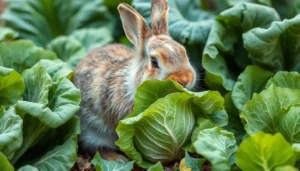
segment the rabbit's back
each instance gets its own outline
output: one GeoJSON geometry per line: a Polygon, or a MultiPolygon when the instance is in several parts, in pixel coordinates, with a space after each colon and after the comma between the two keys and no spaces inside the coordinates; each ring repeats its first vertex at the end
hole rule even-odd
{"type": "MultiPolygon", "coordinates": [[[[92,146],[90,137],[93,131],[96,135],[101,133],[106,134],[113,134],[110,136],[115,136],[115,129],[120,119],[132,112],[133,100],[130,96],[130,90],[128,90],[126,85],[128,81],[128,70],[134,55],[134,50],[124,45],[116,44],[112,44],[94,50],[86,56],[83,60],[79,62],[74,72],[73,81],[76,87],[80,89],[82,98],[81,104],[81,108],[78,114],[81,120],[82,132],[81,140],[86,141],[81,143],[92,146]]],[[[92,139],[97,139],[96,137],[92,139]]]]}

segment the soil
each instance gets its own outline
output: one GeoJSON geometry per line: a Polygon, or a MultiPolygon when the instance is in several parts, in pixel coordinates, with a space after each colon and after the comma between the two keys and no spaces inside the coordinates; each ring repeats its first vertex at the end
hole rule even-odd
{"type": "MultiPolygon", "coordinates": [[[[95,171],[95,169],[92,165],[91,163],[92,157],[87,154],[86,152],[84,155],[82,151],[78,153],[78,157],[77,161],[71,171],[95,171]]],[[[164,170],[167,171],[179,171],[179,165],[180,161],[176,161],[165,165],[164,166],[164,170]]],[[[209,162],[206,161],[203,166],[202,169],[202,171],[211,171],[212,168],[209,162]]],[[[133,166],[135,167],[131,170],[134,171],[144,171],[146,170],[141,168],[136,165],[133,166]]],[[[195,158],[200,158],[202,157],[196,154],[192,154],[191,156],[195,158]]]]}

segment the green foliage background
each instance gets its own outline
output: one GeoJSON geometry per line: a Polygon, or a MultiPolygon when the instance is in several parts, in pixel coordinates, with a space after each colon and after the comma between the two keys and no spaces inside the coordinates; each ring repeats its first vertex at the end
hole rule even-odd
{"type": "MultiPolygon", "coordinates": [[[[208,91],[194,92],[186,90],[170,80],[165,81],[149,80],[138,88],[135,98],[134,112],[123,120],[117,129],[120,138],[117,144],[124,153],[139,166],[151,170],[162,170],[165,163],[185,156],[185,165],[193,170],[201,170],[206,159],[212,166],[212,170],[300,170],[299,158],[300,126],[300,63],[300,0],[168,0],[169,6],[169,32],[171,37],[186,47],[191,62],[199,71],[202,81],[198,86],[206,87],[208,91]],[[193,158],[189,154],[195,153],[204,157],[193,158]]],[[[70,80],[77,63],[92,50],[110,43],[120,43],[132,46],[125,36],[117,9],[118,4],[122,2],[130,4],[151,24],[150,16],[151,0],[6,0],[7,8],[1,16],[3,22],[0,28],[0,170],[71,170],[77,158],[77,137],[80,132],[79,120],[75,115],[79,108],[80,92],[70,80]]],[[[118,162],[103,160],[98,153],[92,162],[97,170],[109,170],[113,168],[129,170],[133,168],[133,162],[122,164],[118,162]]]]}

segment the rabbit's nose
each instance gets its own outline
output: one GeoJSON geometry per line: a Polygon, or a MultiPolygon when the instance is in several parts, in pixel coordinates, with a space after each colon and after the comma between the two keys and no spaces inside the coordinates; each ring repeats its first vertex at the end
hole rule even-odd
{"type": "Polygon", "coordinates": [[[189,82],[189,81],[188,77],[183,77],[179,80],[177,80],[178,83],[185,87],[189,82]]]}
{"type": "Polygon", "coordinates": [[[184,74],[182,71],[181,73],[177,73],[171,74],[166,78],[171,79],[175,81],[185,87],[187,87],[192,80],[193,79],[192,76],[193,78],[193,73],[187,72],[189,73],[184,72],[184,74]]]}

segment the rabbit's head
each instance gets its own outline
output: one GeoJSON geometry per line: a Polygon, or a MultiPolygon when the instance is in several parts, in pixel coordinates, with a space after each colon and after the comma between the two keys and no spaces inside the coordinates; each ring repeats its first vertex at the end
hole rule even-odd
{"type": "Polygon", "coordinates": [[[126,4],[120,4],[118,8],[127,38],[134,44],[136,52],[135,60],[136,72],[140,82],[149,79],[157,79],[161,80],[166,79],[172,79],[190,90],[195,85],[196,75],[195,71],[189,61],[185,48],[170,37],[168,33],[168,5],[167,0],[152,0],[151,16],[152,22],[152,32],[143,17],[132,7],[126,4]]]}

